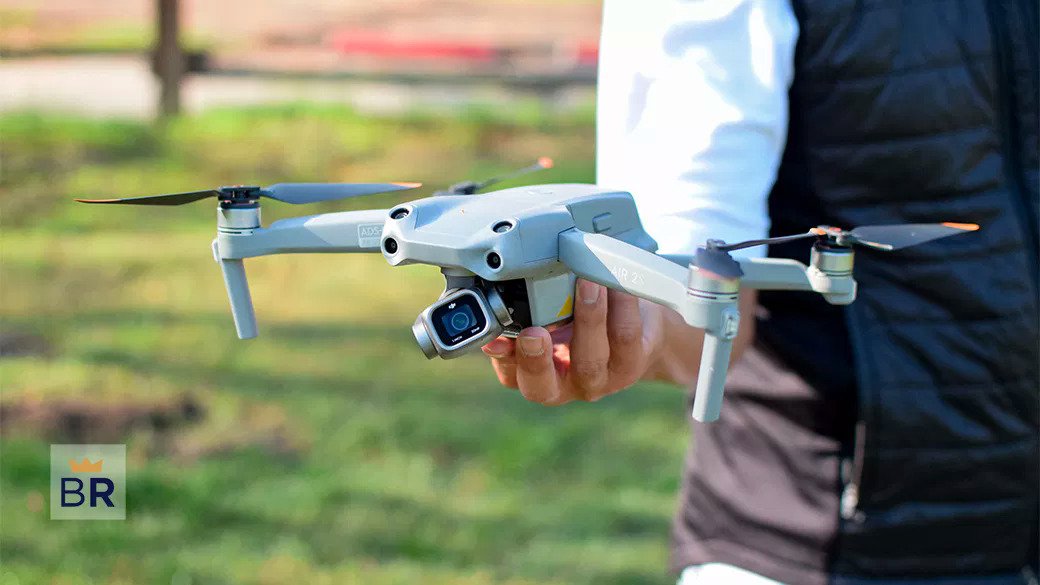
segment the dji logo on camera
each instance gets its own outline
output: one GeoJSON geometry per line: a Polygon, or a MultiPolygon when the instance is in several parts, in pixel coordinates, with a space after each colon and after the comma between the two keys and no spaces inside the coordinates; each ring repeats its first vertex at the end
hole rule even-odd
{"type": "Polygon", "coordinates": [[[50,507],[51,519],[92,520],[124,520],[126,515],[125,496],[125,445],[109,445],[86,444],[82,445],[51,445],[50,507]]]}

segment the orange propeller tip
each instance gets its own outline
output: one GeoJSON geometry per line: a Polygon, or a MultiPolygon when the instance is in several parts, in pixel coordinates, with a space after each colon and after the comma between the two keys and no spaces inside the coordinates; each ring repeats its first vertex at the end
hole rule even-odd
{"type": "Polygon", "coordinates": [[[412,189],[421,187],[423,183],[415,182],[396,182],[392,184],[402,187],[406,189],[412,189]]]}
{"type": "Polygon", "coordinates": [[[538,165],[545,169],[548,169],[554,167],[554,162],[552,158],[548,157],[540,157],[538,160],[538,165]]]}
{"type": "Polygon", "coordinates": [[[976,231],[980,229],[979,224],[968,223],[942,222],[942,225],[949,227],[966,231],[976,231]]]}

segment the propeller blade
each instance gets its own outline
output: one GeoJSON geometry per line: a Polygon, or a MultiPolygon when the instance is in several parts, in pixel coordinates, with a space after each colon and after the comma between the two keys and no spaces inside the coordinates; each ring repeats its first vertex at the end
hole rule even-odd
{"type": "Polygon", "coordinates": [[[720,277],[729,279],[734,278],[739,278],[744,274],[738,262],[731,257],[727,252],[717,248],[710,247],[706,248],[698,248],[691,263],[698,268],[712,273],[720,277]]]}
{"type": "Polygon", "coordinates": [[[891,225],[861,226],[846,233],[855,243],[881,250],[889,251],[896,250],[969,231],[975,231],[979,229],[978,224],[971,224],[946,222],[937,224],[913,224],[891,225]]]}
{"type": "Polygon", "coordinates": [[[506,174],[491,178],[476,184],[474,191],[483,189],[491,185],[526,174],[540,170],[553,168],[555,162],[549,157],[541,157],[533,164],[528,166],[506,174]]]}
{"type": "Polygon", "coordinates": [[[791,241],[814,237],[821,235],[817,227],[808,232],[801,234],[746,241],[732,244],[721,244],[715,247],[719,250],[727,252],[762,245],[766,245],[791,241]]]}
{"type": "Polygon", "coordinates": [[[219,192],[215,190],[200,191],[155,195],[131,198],[91,199],[74,199],[78,202],[96,204],[150,205],[169,206],[181,205],[201,200],[206,198],[219,196],[219,192]]]}
{"type": "Polygon", "coordinates": [[[261,191],[261,195],[280,201],[293,204],[302,204],[320,202],[418,188],[422,183],[279,183],[267,187],[261,191]]]}

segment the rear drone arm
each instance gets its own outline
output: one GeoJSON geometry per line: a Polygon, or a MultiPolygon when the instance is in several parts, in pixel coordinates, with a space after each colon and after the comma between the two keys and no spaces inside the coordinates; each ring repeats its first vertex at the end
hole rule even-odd
{"type": "Polygon", "coordinates": [[[240,339],[249,339],[257,336],[256,320],[243,262],[244,258],[286,253],[330,253],[379,252],[381,234],[387,210],[352,211],[278,220],[266,229],[259,226],[259,209],[255,207],[241,208],[219,208],[218,213],[218,236],[213,242],[213,257],[221,266],[237,334],[240,339]]]}
{"type": "MultiPolygon", "coordinates": [[[[851,274],[853,253],[849,250],[840,252],[813,252],[813,266],[808,266],[796,260],[780,258],[749,258],[737,260],[744,275],[740,278],[740,289],[803,291],[820,293],[829,303],[840,305],[848,304],[854,301],[856,293],[856,283],[851,274]]],[[[689,265],[694,257],[687,255],[662,255],[668,260],[679,265],[689,265]]]]}
{"type": "Polygon", "coordinates": [[[693,408],[693,417],[700,421],[712,421],[718,418],[721,408],[723,389],[733,341],[738,331],[739,315],[737,307],[738,283],[737,279],[722,279],[696,268],[685,268],[667,259],[605,235],[587,233],[572,229],[559,235],[559,259],[576,275],[616,290],[620,290],[676,310],[690,326],[703,329],[705,334],[693,408]]]}
{"type": "Polygon", "coordinates": [[[681,313],[684,309],[689,270],[664,258],[612,237],[571,229],[559,234],[559,260],[578,276],[616,290],[622,291],[667,307],[681,313]]]}
{"type": "MultiPolygon", "coordinates": [[[[789,259],[765,258],[738,259],[743,275],[740,288],[774,290],[812,291],[813,287],[806,273],[808,267],[797,260],[789,259]]],[[[677,254],[667,254],[661,256],[676,264],[687,267],[692,261],[694,256],[677,254]]]]}
{"type": "Polygon", "coordinates": [[[852,252],[814,252],[813,265],[807,266],[794,260],[765,258],[740,260],[741,277],[724,278],[695,266],[691,257],[659,256],[605,235],[586,233],[573,229],[559,234],[559,259],[576,275],[616,290],[620,290],[676,310],[690,326],[704,329],[705,335],[693,409],[694,419],[701,421],[715,421],[720,413],[725,379],[733,341],[738,331],[739,319],[737,304],[739,288],[769,290],[797,290],[819,292],[832,304],[848,304],[855,299],[856,286],[851,274],[852,252]]]}

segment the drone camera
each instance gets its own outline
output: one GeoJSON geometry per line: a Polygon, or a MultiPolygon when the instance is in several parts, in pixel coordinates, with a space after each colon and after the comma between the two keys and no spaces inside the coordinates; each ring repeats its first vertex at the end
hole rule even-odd
{"type": "Polygon", "coordinates": [[[476,345],[483,345],[501,334],[504,328],[502,321],[511,322],[504,304],[495,291],[491,290],[486,295],[478,286],[451,291],[421,313],[413,326],[413,333],[420,347],[428,358],[439,356],[445,359],[453,358],[466,352],[476,345]]]}

